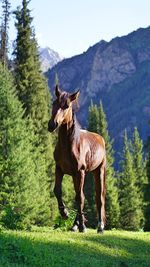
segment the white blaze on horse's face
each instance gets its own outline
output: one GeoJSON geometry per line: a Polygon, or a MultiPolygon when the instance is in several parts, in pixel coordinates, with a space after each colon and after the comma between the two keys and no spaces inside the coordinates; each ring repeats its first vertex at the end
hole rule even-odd
{"type": "Polygon", "coordinates": [[[70,105],[69,107],[65,109],[59,108],[55,116],[54,122],[59,125],[57,126],[59,127],[61,125],[66,123],[67,122],[67,118],[68,118],[70,112],[72,112],[71,107],[70,105]]]}

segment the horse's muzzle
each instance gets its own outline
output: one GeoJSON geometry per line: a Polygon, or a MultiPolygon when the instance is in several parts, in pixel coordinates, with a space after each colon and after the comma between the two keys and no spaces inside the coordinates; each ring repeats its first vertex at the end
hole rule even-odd
{"type": "Polygon", "coordinates": [[[48,123],[48,130],[49,132],[53,132],[58,126],[58,123],[53,122],[55,121],[50,120],[48,123]]]}

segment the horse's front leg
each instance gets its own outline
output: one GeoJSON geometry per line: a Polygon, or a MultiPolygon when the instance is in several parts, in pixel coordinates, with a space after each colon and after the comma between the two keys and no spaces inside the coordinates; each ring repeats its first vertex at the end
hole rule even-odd
{"type": "Polygon", "coordinates": [[[65,219],[69,218],[68,217],[68,212],[62,199],[62,183],[63,175],[64,175],[61,170],[59,166],[56,166],[55,173],[55,182],[54,193],[56,197],[58,202],[58,206],[61,216],[65,219]]]}
{"type": "Polygon", "coordinates": [[[73,178],[74,186],[76,194],[76,200],[78,212],[73,225],[72,230],[75,231],[76,231],[78,228],[80,232],[85,232],[86,228],[85,223],[85,218],[83,213],[84,203],[84,199],[85,199],[83,190],[85,177],[85,173],[82,169],[82,171],[78,171],[80,172],[74,177],[73,178]]]}
{"type": "Polygon", "coordinates": [[[95,183],[96,195],[96,201],[98,217],[98,227],[97,232],[99,233],[103,233],[105,224],[105,219],[106,221],[105,214],[105,200],[106,184],[105,186],[106,165],[105,160],[100,167],[96,170],[94,172],[95,183]]]}

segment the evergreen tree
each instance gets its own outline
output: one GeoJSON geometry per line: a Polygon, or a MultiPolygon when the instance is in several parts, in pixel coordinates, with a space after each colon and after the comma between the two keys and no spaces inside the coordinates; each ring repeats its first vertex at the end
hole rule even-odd
{"type": "Polygon", "coordinates": [[[100,128],[99,123],[100,125],[99,117],[99,113],[97,105],[94,105],[92,101],[91,104],[89,108],[89,112],[88,123],[88,129],[93,132],[99,133],[99,129],[100,131],[99,126],[100,128]]]}
{"type": "Polygon", "coordinates": [[[8,0],[2,0],[2,7],[3,11],[2,18],[1,28],[0,35],[1,33],[0,40],[0,59],[2,63],[4,66],[7,65],[8,61],[8,55],[7,57],[8,49],[8,32],[9,22],[10,10],[11,4],[10,6],[10,1],[8,0]]]}
{"type": "Polygon", "coordinates": [[[106,172],[106,218],[107,228],[110,229],[114,227],[118,228],[119,224],[120,212],[118,197],[117,179],[115,173],[113,165],[114,163],[114,152],[112,146],[112,142],[109,135],[108,130],[108,126],[105,113],[104,112],[102,102],[100,102],[99,113],[99,133],[101,134],[105,141],[106,147],[107,167],[106,172]]]}
{"type": "MultiPolygon", "coordinates": [[[[52,188],[54,173],[53,153],[52,140],[51,136],[48,132],[47,127],[49,118],[50,104],[50,96],[47,84],[45,79],[41,72],[40,68],[40,64],[37,45],[35,37],[34,29],[31,25],[32,19],[28,5],[31,1],[23,0],[22,3],[22,9],[18,8],[15,13],[16,17],[16,24],[17,32],[16,47],[14,52],[15,56],[15,76],[17,92],[19,99],[22,103],[25,110],[25,116],[28,116],[32,119],[34,127],[34,132],[37,137],[36,142],[34,146],[39,148],[41,155],[39,160],[43,159],[43,163],[46,167],[45,177],[42,176],[41,185],[42,188],[46,187],[47,194],[45,202],[45,206],[50,205],[51,215],[53,214],[53,209],[55,209],[55,203],[54,198],[51,187],[52,188]],[[49,194],[51,195],[51,204],[48,198],[49,194]],[[51,188],[51,193],[48,192],[51,188]]],[[[37,162],[38,166],[41,165],[37,162]]]]}
{"type": "MultiPolygon", "coordinates": [[[[96,219],[96,214],[95,197],[95,188],[94,181],[92,173],[88,173],[86,177],[85,184],[85,192],[86,198],[85,205],[88,215],[88,223],[91,227],[95,227],[97,222],[96,219]],[[95,219],[95,220],[93,219],[94,217],[95,219]]],[[[96,132],[98,133],[99,118],[98,109],[96,105],[94,105],[91,101],[91,104],[89,108],[88,126],[88,130],[92,132],[96,132]]]]}
{"type": "MultiPolygon", "coordinates": [[[[108,131],[108,127],[107,123],[106,116],[103,109],[102,102],[100,102],[100,106],[98,108],[95,104],[94,106],[91,102],[91,105],[89,109],[89,124],[88,129],[94,132],[96,132],[100,134],[104,138],[106,145],[107,161],[106,182],[106,188],[107,186],[106,195],[106,210],[107,228],[110,229],[114,227],[118,227],[119,221],[119,209],[118,194],[118,190],[116,184],[115,174],[113,166],[114,161],[113,154],[112,143],[109,136],[108,131]]],[[[94,199],[93,200],[94,192],[94,186],[93,181],[90,176],[89,179],[87,177],[87,186],[88,190],[87,195],[91,194],[89,200],[90,198],[89,206],[93,213],[94,209],[93,205],[94,199]]]]}
{"type": "Polygon", "coordinates": [[[39,190],[35,174],[35,164],[32,155],[33,148],[32,143],[34,139],[34,135],[32,134],[30,121],[22,118],[24,112],[19,101],[17,99],[10,74],[0,65],[0,138],[1,142],[0,143],[0,221],[7,227],[12,229],[26,227],[32,223],[34,223],[34,219],[39,208],[37,202],[39,190]]]}
{"type": "Polygon", "coordinates": [[[139,190],[139,193],[142,199],[143,199],[144,186],[146,182],[146,177],[145,162],[143,156],[143,143],[141,139],[140,138],[139,133],[137,128],[135,126],[132,141],[132,146],[133,160],[136,177],[136,184],[139,190]]]}
{"type": "Polygon", "coordinates": [[[145,205],[146,203],[145,208],[145,224],[144,228],[146,231],[150,231],[150,139],[148,139],[147,146],[147,152],[146,169],[147,179],[145,189],[145,205]]]}
{"type": "Polygon", "coordinates": [[[147,181],[146,170],[146,162],[143,157],[143,143],[139,135],[138,129],[135,127],[134,129],[132,145],[133,160],[135,172],[136,178],[136,185],[138,189],[139,197],[141,203],[140,205],[143,216],[143,220],[141,218],[141,221],[143,221],[143,224],[141,222],[141,226],[144,226],[144,221],[145,203],[145,189],[147,181]]]}
{"type": "Polygon", "coordinates": [[[130,150],[130,144],[128,140],[127,134],[125,131],[124,142],[123,157],[122,166],[122,170],[120,178],[120,200],[121,220],[121,225],[123,229],[130,230],[139,230],[141,227],[142,222],[143,218],[143,214],[141,208],[141,203],[139,195],[139,190],[137,186],[136,179],[136,175],[134,165],[134,159],[130,150]]]}

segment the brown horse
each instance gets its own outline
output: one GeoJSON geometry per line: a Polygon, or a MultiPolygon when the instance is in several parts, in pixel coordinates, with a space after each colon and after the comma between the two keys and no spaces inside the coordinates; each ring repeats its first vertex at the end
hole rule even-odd
{"type": "Polygon", "coordinates": [[[73,178],[74,186],[76,195],[76,199],[78,212],[73,225],[72,230],[76,231],[78,228],[80,232],[84,232],[86,230],[85,223],[85,219],[83,214],[84,202],[84,194],[83,190],[85,177],[86,173],[92,171],[94,176],[95,181],[96,197],[96,201],[98,217],[98,232],[103,232],[105,223],[105,185],[106,163],[106,155],[105,144],[104,140],[100,135],[81,129],[77,122],[76,118],[73,111],[73,102],[77,99],[79,95],[79,91],[75,92],[77,93],[70,94],[64,91],[61,91],[57,84],[55,89],[56,99],[53,103],[52,110],[52,115],[50,120],[48,124],[48,128],[49,132],[53,132],[57,128],[59,128],[58,137],[58,141],[54,153],[54,157],[56,164],[55,179],[55,183],[54,192],[57,199],[60,213],[63,218],[67,218],[68,214],[67,210],[62,199],[62,183],[63,175],[66,174],[71,175],[73,178]]]}

